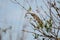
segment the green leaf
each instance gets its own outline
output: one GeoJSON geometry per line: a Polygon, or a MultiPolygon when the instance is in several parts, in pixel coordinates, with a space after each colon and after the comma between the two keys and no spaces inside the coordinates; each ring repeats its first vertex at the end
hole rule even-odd
{"type": "Polygon", "coordinates": [[[30,18],[30,22],[32,19],[33,18],[30,18]]]}
{"type": "Polygon", "coordinates": [[[45,28],[47,28],[47,22],[45,25],[45,28]]]}
{"type": "Polygon", "coordinates": [[[47,28],[46,31],[49,32],[50,30],[50,28],[47,28]]]}
{"type": "Polygon", "coordinates": [[[34,39],[37,39],[39,35],[40,34],[37,34],[35,33],[34,39]]]}
{"type": "Polygon", "coordinates": [[[56,14],[59,16],[60,18],[60,14],[56,14]]]}
{"type": "Polygon", "coordinates": [[[45,26],[47,32],[51,31],[52,25],[52,19],[50,17],[50,19],[46,21],[45,26]]]}
{"type": "Polygon", "coordinates": [[[31,11],[32,10],[31,5],[28,10],[29,11],[31,11]]]}
{"type": "Polygon", "coordinates": [[[49,32],[49,28],[47,28],[46,31],[49,32]]]}
{"type": "Polygon", "coordinates": [[[50,28],[51,26],[52,28],[52,19],[50,18],[47,22],[50,28]]]}

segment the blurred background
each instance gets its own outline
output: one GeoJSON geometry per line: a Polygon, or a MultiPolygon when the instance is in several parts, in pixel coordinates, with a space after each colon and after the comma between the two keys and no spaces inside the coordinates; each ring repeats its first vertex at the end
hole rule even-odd
{"type": "MultiPolygon", "coordinates": [[[[32,31],[33,32],[34,31],[32,27],[31,24],[29,24],[29,21],[25,19],[26,10],[24,10],[24,6],[26,9],[29,9],[30,6],[32,7],[32,11],[36,13],[36,11],[38,12],[41,12],[43,16],[45,16],[44,18],[48,19],[49,17],[46,16],[46,14],[43,13],[43,11],[40,10],[41,8],[40,7],[42,7],[43,8],[43,10],[45,9],[45,11],[47,11],[47,13],[48,13],[48,10],[45,4],[44,4],[43,0],[37,0],[37,1],[36,0],[17,0],[21,5],[16,4],[14,0],[0,0],[0,40],[37,40],[37,39],[34,39],[33,35],[32,35],[32,33],[24,32],[22,30],[28,30],[28,31],[32,31]],[[21,7],[22,4],[23,8],[21,7]],[[38,9],[37,11],[36,9],[38,9]],[[40,11],[38,11],[39,9],[40,11]],[[38,6],[37,6],[38,5],[38,6]]],[[[42,16],[40,16],[41,14],[36,14],[41,17],[42,20],[43,20],[42,16]]],[[[60,4],[57,3],[57,6],[60,7],[60,4]]],[[[38,40],[42,40],[42,39],[38,39],[38,40]]],[[[46,2],[46,0],[44,0],[46,2]]],[[[57,2],[58,0],[56,0],[57,2]]],[[[56,14],[56,12],[54,12],[56,14]]],[[[54,11],[54,10],[51,10],[54,11]]],[[[53,1],[53,0],[52,0],[53,1]]],[[[48,14],[49,15],[49,14],[48,14]]],[[[28,17],[27,17],[28,18],[28,17]]],[[[60,36],[60,35],[59,36],[60,36]]],[[[46,40],[47,40],[47,39],[46,40]]]]}

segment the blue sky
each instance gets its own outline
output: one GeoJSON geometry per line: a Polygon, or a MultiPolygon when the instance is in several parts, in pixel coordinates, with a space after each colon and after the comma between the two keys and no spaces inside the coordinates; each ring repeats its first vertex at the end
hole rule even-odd
{"type": "MultiPolygon", "coordinates": [[[[23,25],[24,24],[25,24],[24,20],[25,10],[21,7],[18,5],[13,3],[9,0],[0,0],[0,26],[2,29],[7,28],[10,26],[12,26],[13,27],[11,31],[12,35],[12,40],[16,40],[18,34],[20,34],[20,36],[22,36],[21,32],[23,25]]],[[[9,29],[6,34],[4,33],[2,33],[2,40],[9,40],[9,31],[10,33],[9,29]]],[[[31,34],[28,34],[31,36],[29,36],[26,34],[28,37],[29,38],[25,40],[31,39],[29,40],[32,40],[33,39],[31,34]]],[[[25,3],[24,5],[26,6],[25,3]]],[[[30,28],[30,30],[31,30],[31,29],[30,28]]]]}
{"type": "MultiPolygon", "coordinates": [[[[20,30],[22,29],[23,22],[24,20],[23,21],[24,17],[24,12],[22,12],[22,10],[25,11],[19,7],[21,6],[19,6],[13,3],[9,0],[0,0],[0,27],[2,28],[9,27],[11,24],[13,27],[12,31],[13,37],[16,37],[18,30],[20,30]],[[20,28],[21,29],[19,29],[19,28],[20,28]]],[[[7,38],[9,34],[8,35],[8,31],[7,34],[4,35],[3,33],[4,36],[3,39],[6,40],[4,39],[9,40],[7,38]]],[[[12,39],[15,40],[15,38],[12,39]]]]}

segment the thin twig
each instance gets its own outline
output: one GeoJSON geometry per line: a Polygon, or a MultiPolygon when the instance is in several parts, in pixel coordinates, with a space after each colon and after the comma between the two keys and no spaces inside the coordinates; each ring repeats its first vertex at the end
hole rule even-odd
{"type": "Polygon", "coordinates": [[[10,0],[11,2],[19,5],[20,6],[25,10],[27,11],[27,9],[23,6],[16,0],[12,1],[13,0],[10,0]],[[15,1],[16,2],[14,2],[14,1],[15,1]]]}

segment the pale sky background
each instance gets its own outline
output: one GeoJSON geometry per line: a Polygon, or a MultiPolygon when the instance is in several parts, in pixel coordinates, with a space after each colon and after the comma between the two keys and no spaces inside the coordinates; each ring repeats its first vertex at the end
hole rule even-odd
{"type": "MultiPolygon", "coordinates": [[[[21,37],[21,33],[22,27],[24,23],[24,16],[25,14],[23,9],[18,5],[13,3],[9,0],[0,0],[0,26],[2,29],[5,28],[9,27],[11,25],[13,27],[11,33],[12,31],[12,40],[16,40],[17,34],[19,33],[21,37]]],[[[2,33],[2,40],[9,40],[9,29],[6,34],[4,33],[2,33]]],[[[30,37],[29,36],[29,38],[30,38],[30,37]]]]}
{"type": "MultiPolygon", "coordinates": [[[[12,32],[12,40],[16,40],[17,34],[20,33],[21,36],[21,30],[22,30],[22,27],[25,22],[25,20],[24,20],[25,10],[24,9],[22,9],[22,7],[19,6],[19,5],[12,3],[10,0],[0,0],[0,26],[1,28],[6,28],[10,26],[13,26],[13,27],[11,31],[12,32]]],[[[2,35],[3,38],[2,38],[3,40],[8,40],[9,39],[9,29],[6,34],[4,33],[2,35]]],[[[38,1],[38,3],[39,5],[43,5],[44,9],[47,9],[42,2],[42,0],[38,1]]],[[[23,4],[23,1],[22,0],[19,0],[20,3],[24,5],[27,8],[28,8],[28,4],[27,3],[23,4]],[[26,5],[25,5],[26,4],[26,5]]],[[[30,39],[30,40],[33,40],[33,38],[31,34],[29,34],[28,39],[25,40],[29,40],[30,39]]],[[[35,3],[33,3],[34,5],[32,5],[32,3],[31,3],[33,10],[35,10],[36,7],[35,7],[36,6],[35,3]]],[[[33,30],[30,27],[29,30],[33,30]]],[[[45,14],[44,14],[45,15],[45,14]]],[[[26,21],[27,22],[27,21],[26,21]]],[[[28,24],[28,23],[27,23],[28,24]]]]}

